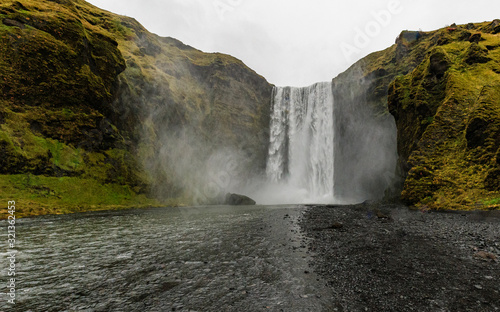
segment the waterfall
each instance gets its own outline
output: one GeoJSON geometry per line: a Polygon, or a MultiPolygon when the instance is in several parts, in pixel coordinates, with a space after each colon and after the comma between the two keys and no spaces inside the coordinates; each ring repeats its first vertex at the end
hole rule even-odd
{"type": "Polygon", "coordinates": [[[274,87],[273,94],[272,113],[271,118],[269,151],[266,172],[268,179],[274,182],[290,186],[291,190],[303,192],[305,202],[332,202],[334,195],[334,125],[333,110],[334,102],[331,82],[322,82],[305,88],[283,87],[274,87]]]}

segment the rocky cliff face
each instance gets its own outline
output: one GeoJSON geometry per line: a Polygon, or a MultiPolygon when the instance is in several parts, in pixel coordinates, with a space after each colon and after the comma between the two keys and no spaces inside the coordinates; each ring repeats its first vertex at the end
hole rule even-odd
{"type": "Polygon", "coordinates": [[[249,179],[264,173],[269,139],[270,102],[272,87],[267,81],[233,57],[218,53],[207,54],[188,46],[172,38],[161,38],[146,31],[135,20],[122,18],[122,25],[134,33],[133,40],[125,40],[122,50],[128,68],[119,77],[119,94],[113,106],[122,113],[116,122],[129,130],[134,136],[140,161],[148,174],[146,178],[154,188],[150,190],[161,199],[182,196],[193,198],[199,203],[222,201],[225,194],[243,183],[238,177],[249,179]]]}
{"type": "Polygon", "coordinates": [[[399,77],[389,86],[389,109],[396,119],[398,134],[398,151],[402,168],[406,176],[402,197],[408,204],[437,209],[496,208],[500,202],[499,173],[498,161],[500,142],[500,27],[500,21],[496,20],[492,23],[472,24],[450,27],[426,34],[411,43],[401,39],[397,44],[410,51],[421,46],[426,46],[426,53],[414,70],[405,75],[399,77]]]}
{"type": "MultiPolygon", "coordinates": [[[[57,212],[61,205],[73,211],[103,206],[131,204],[150,204],[155,202],[137,194],[156,194],[163,198],[193,195],[189,183],[180,183],[182,174],[197,177],[193,172],[204,170],[208,160],[223,162],[225,157],[214,157],[217,153],[226,156],[246,158],[246,163],[238,169],[244,171],[251,167],[256,175],[264,167],[267,150],[266,131],[268,124],[271,87],[265,80],[236,59],[226,55],[204,53],[171,38],[162,38],[148,32],[135,20],[103,11],[81,0],[50,1],[39,0],[7,1],[0,3],[0,89],[2,94],[0,110],[0,167],[2,196],[15,196],[26,199],[22,213],[57,212]],[[194,163],[194,155],[201,155],[199,163],[194,163]],[[182,166],[174,163],[184,159],[182,166]],[[162,185],[155,190],[151,185],[162,185]]],[[[221,190],[229,185],[224,176],[237,169],[222,166],[219,175],[213,179],[221,190]]],[[[200,200],[209,200],[213,193],[201,192],[200,200]]]]}
{"type": "MultiPolygon", "coordinates": [[[[0,164],[0,200],[21,200],[19,215],[66,212],[126,205],[149,205],[177,197],[170,204],[216,202],[251,179],[264,173],[269,137],[270,104],[272,87],[267,81],[233,57],[217,53],[203,53],[172,38],[162,38],[150,33],[133,19],[103,11],[81,0],[4,0],[0,5],[0,164]]],[[[432,32],[403,31],[391,48],[369,55],[333,80],[334,98],[338,101],[336,118],[349,117],[349,122],[336,122],[336,164],[351,164],[336,166],[336,195],[357,197],[357,193],[377,196],[385,190],[388,196],[401,193],[404,202],[424,208],[496,208],[500,202],[500,20],[491,23],[456,25],[432,32]],[[388,159],[373,166],[371,161],[388,159]]]]}
{"type": "MultiPolygon", "coordinates": [[[[427,46],[421,45],[408,49],[405,45],[396,44],[385,50],[373,53],[360,60],[343,73],[333,79],[333,88],[335,103],[334,115],[335,119],[335,190],[337,198],[348,200],[352,198],[377,199],[384,197],[397,197],[401,191],[403,179],[401,169],[397,164],[398,157],[396,148],[397,142],[396,124],[393,116],[388,111],[388,88],[390,84],[397,76],[408,74],[424,57],[427,46]]],[[[416,40],[418,32],[403,32],[400,37],[407,37],[411,40],[416,40]]]]}
{"type": "MultiPolygon", "coordinates": [[[[370,120],[369,129],[389,129],[393,123],[389,114],[394,115],[397,137],[387,132],[376,139],[377,143],[386,145],[390,150],[390,142],[397,142],[398,166],[395,173],[399,178],[388,195],[399,194],[407,204],[424,208],[441,209],[493,209],[499,206],[500,200],[499,176],[500,134],[499,130],[500,88],[500,20],[489,23],[457,25],[431,32],[404,31],[396,40],[396,44],[386,50],[374,53],[364,58],[333,80],[336,100],[344,102],[339,109],[351,116],[351,123],[336,131],[344,142],[340,145],[336,155],[336,161],[343,162],[354,160],[362,164],[371,162],[369,150],[373,145],[367,145],[366,120],[370,120]],[[359,151],[364,149],[364,155],[360,159],[359,151]]],[[[354,189],[381,192],[372,185],[383,185],[383,178],[379,175],[385,171],[374,168],[376,174],[372,182],[363,177],[362,182],[350,177],[351,185],[336,184],[348,193],[354,189]]],[[[336,166],[336,174],[355,178],[356,166],[336,166]]]]}

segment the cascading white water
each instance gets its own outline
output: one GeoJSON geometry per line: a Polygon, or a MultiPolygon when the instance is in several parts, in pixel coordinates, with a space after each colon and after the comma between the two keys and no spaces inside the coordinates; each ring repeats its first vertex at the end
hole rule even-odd
{"type": "Polygon", "coordinates": [[[300,190],[304,196],[303,201],[316,202],[332,202],[334,194],[334,138],[333,97],[332,86],[330,82],[322,82],[305,88],[277,87],[273,90],[273,100],[270,133],[270,142],[266,173],[270,180],[290,187],[293,192],[300,190]]]}

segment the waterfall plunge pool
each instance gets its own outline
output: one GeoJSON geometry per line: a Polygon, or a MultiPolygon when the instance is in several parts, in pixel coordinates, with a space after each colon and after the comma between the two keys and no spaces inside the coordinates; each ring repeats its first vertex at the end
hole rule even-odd
{"type": "MultiPolygon", "coordinates": [[[[302,206],[257,206],[247,207],[207,206],[209,207],[168,208],[96,212],[20,219],[16,224],[17,243],[16,270],[16,306],[7,305],[7,293],[1,293],[0,310],[33,311],[317,311],[328,310],[329,291],[322,280],[314,274],[308,264],[310,257],[298,223],[306,209],[302,206]]],[[[7,254],[1,253],[1,263],[7,264],[7,254]]],[[[2,280],[7,281],[7,273],[2,269],[2,280]]],[[[1,221],[1,228],[6,228],[7,222],[1,221]]]]}

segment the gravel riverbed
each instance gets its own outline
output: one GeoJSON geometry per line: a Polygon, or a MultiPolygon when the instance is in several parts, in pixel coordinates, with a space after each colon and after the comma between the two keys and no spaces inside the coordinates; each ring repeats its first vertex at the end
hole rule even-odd
{"type": "Polygon", "coordinates": [[[413,211],[400,205],[361,204],[350,206],[310,206],[301,221],[301,227],[307,239],[309,251],[313,256],[311,265],[332,291],[332,301],[333,311],[471,311],[500,311],[500,212],[437,212],[413,211]]]}

